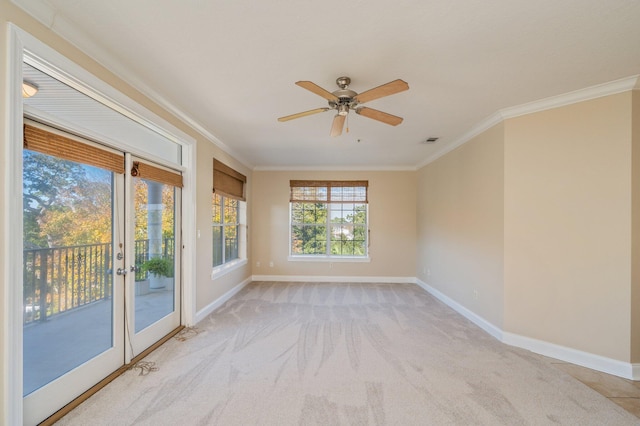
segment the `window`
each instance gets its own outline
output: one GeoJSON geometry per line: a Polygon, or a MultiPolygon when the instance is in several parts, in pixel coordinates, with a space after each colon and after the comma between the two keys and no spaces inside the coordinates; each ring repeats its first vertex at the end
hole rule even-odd
{"type": "Polygon", "coordinates": [[[228,166],[214,159],[213,168],[212,222],[213,248],[213,267],[217,268],[230,263],[236,260],[246,258],[246,233],[244,227],[246,220],[246,212],[244,190],[244,184],[247,178],[228,166]]]}
{"type": "Polygon", "coordinates": [[[239,204],[238,200],[227,198],[214,193],[213,198],[213,267],[218,266],[238,258],[239,250],[238,244],[239,242],[239,204]]]}
{"type": "Polygon", "coordinates": [[[326,257],[335,258],[341,257],[364,258],[368,256],[368,181],[290,181],[290,256],[326,257]]]}

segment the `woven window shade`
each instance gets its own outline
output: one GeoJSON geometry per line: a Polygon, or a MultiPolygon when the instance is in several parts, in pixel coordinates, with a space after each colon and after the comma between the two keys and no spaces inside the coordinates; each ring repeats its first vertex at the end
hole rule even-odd
{"type": "Polygon", "coordinates": [[[242,201],[246,201],[244,193],[244,185],[246,182],[246,176],[236,171],[218,160],[214,159],[213,162],[213,192],[222,196],[242,201]]]}
{"type": "Polygon", "coordinates": [[[101,168],[117,173],[124,173],[124,155],[105,150],[95,146],[91,145],[26,124],[24,126],[24,138],[23,145],[25,149],[42,153],[64,159],[101,168]]]}
{"type": "Polygon", "coordinates": [[[309,180],[290,180],[290,202],[334,203],[368,203],[368,181],[331,181],[309,180]]]}
{"type": "Polygon", "coordinates": [[[143,162],[134,162],[131,172],[132,176],[173,186],[182,188],[183,184],[182,175],[179,173],[167,170],[147,164],[143,162]]]}

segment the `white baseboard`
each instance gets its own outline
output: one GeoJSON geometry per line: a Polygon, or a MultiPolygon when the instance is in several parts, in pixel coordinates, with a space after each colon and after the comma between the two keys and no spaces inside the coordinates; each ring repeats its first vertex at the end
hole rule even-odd
{"type": "Polygon", "coordinates": [[[196,324],[213,312],[221,306],[227,301],[241,290],[248,284],[252,281],[252,276],[244,280],[225,293],[220,297],[209,304],[199,311],[196,312],[195,319],[196,324]]]}
{"type": "Polygon", "coordinates": [[[632,376],[631,380],[640,381],[640,364],[634,363],[636,364],[631,364],[632,370],[632,376]]]}
{"type": "Polygon", "coordinates": [[[429,293],[475,324],[489,334],[502,342],[503,339],[503,331],[499,328],[460,304],[424,282],[417,278],[415,278],[415,283],[429,293]]]}
{"type": "Polygon", "coordinates": [[[632,380],[638,380],[640,371],[639,365],[629,363],[559,345],[508,332],[503,332],[504,338],[503,343],[529,350],[532,352],[556,359],[589,368],[595,370],[632,380]]]}
{"type": "Polygon", "coordinates": [[[415,277],[399,277],[347,276],[303,276],[281,275],[253,275],[253,281],[271,281],[294,282],[342,282],[365,283],[415,283],[415,277]]]}
{"type": "Polygon", "coordinates": [[[506,344],[528,350],[535,353],[595,370],[632,380],[640,380],[640,364],[633,364],[605,357],[536,339],[504,331],[431,286],[415,277],[393,277],[313,276],[268,275],[253,275],[240,283],[195,314],[196,323],[200,321],[221,306],[248,284],[253,281],[312,282],[353,282],[386,283],[414,283],[441,301],[498,340],[506,344]]]}
{"type": "Polygon", "coordinates": [[[506,332],[492,324],[434,288],[416,278],[415,282],[426,291],[503,343],[528,350],[535,353],[595,370],[632,380],[640,380],[640,364],[633,364],[582,351],[544,341],[531,338],[513,333],[506,332]]]}

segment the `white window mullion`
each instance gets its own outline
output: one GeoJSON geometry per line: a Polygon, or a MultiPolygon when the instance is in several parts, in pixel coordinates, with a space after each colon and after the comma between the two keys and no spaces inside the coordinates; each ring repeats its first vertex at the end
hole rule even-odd
{"type": "Polygon", "coordinates": [[[331,204],[327,202],[327,207],[326,228],[326,248],[325,252],[327,256],[331,256],[331,204]]]}
{"type": "Polygon", "coordinates": [[[222,217],[221,234],[221,246],[222,260],[222,264],[226,264],[226,236],[224,218],[224,197],[221,198],[222,208],[222,213],[223,211],[222,217]]]}

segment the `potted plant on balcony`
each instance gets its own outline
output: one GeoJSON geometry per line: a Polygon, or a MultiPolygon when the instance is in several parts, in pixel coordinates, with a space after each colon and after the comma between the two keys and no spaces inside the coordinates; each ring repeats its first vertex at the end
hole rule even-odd
{"type": "Polygon", "coordinates": [[[151,274],[149,285],[151,289],[156,289],[165,288],[168,284],[172,283],[173,277],[173,260],[162,257],[155,257],[148,260],[141,265],[142,270],[151,274]]]}

